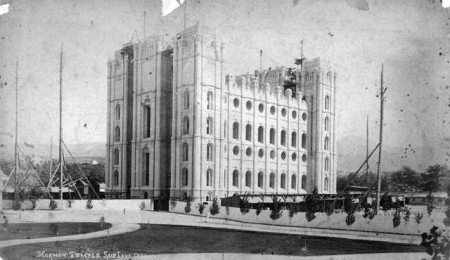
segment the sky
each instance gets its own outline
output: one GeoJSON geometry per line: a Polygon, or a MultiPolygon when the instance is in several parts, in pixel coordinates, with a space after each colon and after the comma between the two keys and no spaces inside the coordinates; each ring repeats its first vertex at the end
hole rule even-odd
{"type": "MultiPolygon", "coordinates": [[[[439,1],[422,0],[412,1],[370,0],[226,0],[187,0],[186,19],[188,27],[198,22],[214,29],[226,43],[226,73],[239,74],[250,72],[259,67],[259,49],[264,50],[263,67],[294,66],[293,59],[300,55],[300,40],[304,41],[304,55],[310,59],[318,57],[331,61],[338,75],[337,104],[337,139],[344,139],[349,136],[365,137],[366,115],[370,118],[371,140],[377,139],[378,133],[380,68],[383,62],[385,68],[386,104],[385,114],[384,145],[395,147],[412,147],[429,157],[430,163],[450,156],[450,9],[441,8],[439,1]]],[[[0,16],[0,149],[12,149],[14,128],[14,62],[19,62],[19,141],[31,144],[57,142],[58,132],[59,57],[62,42],[64,44],[63,103],[63,139],[69,144],[106,141],[107,61],[124,43],[141,38],[145,35],[162,34],[170,38],[183,29],[183,7],[162,18],[160,0],[1,0],[1,4],[10,3],[10,12],[0,16]]]]}

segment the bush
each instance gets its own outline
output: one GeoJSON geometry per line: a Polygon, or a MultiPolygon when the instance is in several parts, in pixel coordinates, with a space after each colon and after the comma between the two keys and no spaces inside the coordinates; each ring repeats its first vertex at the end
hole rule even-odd
{"type": "Polygon", "coordinates": [[[318,191],[317,187],[315,187],[312,192],[312,193],[307,195],[305,201],[307,209],[306,216],[308,222],[309,222],[316,218],[315,213],[317,211],[318,205],[318,197],[319,199],[318,191]]]}
{"type": "Polygon", "coordinates": [[[186,213],[187,214],[191,212],[191,198],[188,197],[186,201],[185,211],[186,213]]]}
{"type": "Polygon", "coordinates": [[[49,204],[49,208],[52,210],[56,210],[54,209],[58,208],[58,206],[57,202],[53,199],[51,199],[49,204]]]}
{"type": "Polygon", "coordinates": [[[337,201],[333,201],[333,203],[325,203],[325,211],[327,215],[327,216],[331,216],[334,212],[335,208],[335,202],[337,201]]]}
{"type": "Polygon", "coordinates": [[[281,207],[281,203],[276,196],[273,196],[272,199],[271,211],[270,218],[273,220],[275,220],[281,217],[282,215],[281,207]]]}
{"type": "Polygon", "coordinates": [[[72,206],[73,201],[72,200],[68,200],[68,208],[71,208],[72,206]]]}
{"type": "Polygon", "coordinates": [[[429,214],[430,216],[432,212],[435,207],[434,202],[434,197],[432,193],[433,192],[429,192],[426,198],[427,204],[426,203],[427,209],[428,216],[429,214]]]}
{"type": "Polygon", "coordinates": [[[415,220],[418,225],[420,225],[423,218],[423,213],[421,212],[416,212],[415,216],[415,220]]]}
{"type": "Polygon", "coordinates": [[[170,202],[170,206],[171,210],[175,210],[173,209],[176,207],[176,203],[177,204],[175,199],[173,198],[171,198],[169,204],[170,202]]]}
{"type": "Polygon", "coordinates": [[[211,215],[216,215],[220,213],[220,209],[218,203],[218,199],[215,197],[213,200],[212,204],[210,208],[210,211],[211,215]]]}
{"type": "Polygon", "coordinates": [[[93,207],[91,198],[90,200],[89,198],[86,202],[86,209],[92,209],[93,207]]]}
{"type": "Polygon", "coordinates": [[[351,213],[347,215],[346,219],[346,223],[348,226],[352,225],[355,221],[356,219],[354,213],[351,213]]]}
{"type": "Polygon", "coordinates": [[[199,203],[198,207],[200,215],[201,213],[202,215],[205,207],[203,203],[199,203]]]}
{"type": "Polygon", "coordinates": [[[101,223],[101,227],[102,229],[105,222],[105,217],[103,216],[101,216],[99,220],[100,225],[101,223]]]}
{"type": "Polygon", "coordinates": [[[144,201],[142,201],[139,207],[141,211],[145,210],[146,205],[144,201]]]}
{"type": "Polygon", "coordinates": [[[394,214],[393,221],[393,227],[395,228],[399,226],[401,221],[400,210],[396,210],[394,214]]]}
{"type": "Polygon", "coordinates": [[[255,212],[258,217],[261,212],[263,208],[263,203],[259,202],[258,202],[256,206],[256,210],[255,212]]]}
{"type": "Polygon", "coordinates": [[[248,197],[243,196],[245,197],[239,199],[239,203],[240,211],[243,215],[247,214],[250,210],[250,204],[248,200],[248,197]]]}
{"type": "Polygon", "coordinates": [[[32,199],[30,200],[32,204],[32,210],[35,210],[37,206],[37,200],[36,199],[32,199]]]}

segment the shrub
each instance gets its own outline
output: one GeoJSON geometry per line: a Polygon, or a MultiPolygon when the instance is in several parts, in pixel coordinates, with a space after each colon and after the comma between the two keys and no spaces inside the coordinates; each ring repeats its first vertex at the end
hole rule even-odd
{"type": "Polygon", "coordinates": [[[420,225],[423,218],[423,213],[421,212],[416,212],[415,217],[415,222],[419,225],[420,225]]]}
{"type": "Polygon", "coordinates": [[[226,206],[226,214],[228,217],[230,213],[230,209],[229,206],[226,206]]]}
{"type": "Polygon", "coordinates": [[[220,213],[220,207],[219,209],[218,199],[215,197],[213,200],[212,204],[210,208],[210,211],[211,215],[216,215],[220,213]]]}
{"type": "Polygon", "coordinates": [[[259,202],[258,202],[256,206],[256,210],[255,212],[258,217],[261,212],[263,208],[263,203],[259,202]]]}
{"type": "Polygon", "coordinates": [[[170,203],[171,210],[175,210],[174,209],[176,206],[176,200],[173,198],[171,198],[169,203],[170,203]]]}
{"type": "Polygon", "coordinates": [[[319,198],[318,191],[317,187],[315,187],[312,192],[312,193],[307,195],[305,201],[307,209],[306,216],[308,222],[309,222],[316,218],[315,213],[317,211],[318,199],[319,198]]]}
{"type": "Polygon", "coordinates": [[[86,202],[86,209],[92,209],[93,207],[91,198],[90,200],[89,198],[86,202]]]}
{"type": "Polygon", "coordinates": [[[391,204],[391,200],[389,196],[388,197],[388,192],[387,192],[385,193],[384,193],[380,200],[380,206],[384,212],[385,211],[390,210],[392,206],[391,204]]]}
{"type": "Polygon", "coordinates": [[[57,202],[53,199],[51,199],[49,204],[49,208],[52,210],[55,210],[58,206],[57,202]]]}
{"type": "Polygon", "coordinates": [[[401,221],[400,210],[397,209],[394,214],[393,221],[393,227],[395,228],[399,226],[401,221]]]}
{"type": "Polygon", "coordinates": [[[186,213],[187,214],[191,212],[191,198],[188,197],[186,201],[185,211],[186,213]]]}
{"type": "Polygon", "coordinates": [[[356,219],[354,213],[349,213],[346,218],[346,223],[348,226],[352,225],[355,221],[356,219]]]}
{"type": "Polygon", "coordinates": [[[12,207],[13,210],[20,210],[22,205],[21,206],[21,201],[19,200],[14,200],[12,207]]]}
{"type": "Polygon", "coordinates": [[[335,202],[337,201],[333,201],[333,203],[325,203],[325,211],[327,215],[327,216],[331,216],[334,212],[335,208],[335,202]]]}
{"type": "Polygon", "coordinates": [[[68,208],[72,208],[72,205],[73,201],[72,200],[68,200],[68,208]]]}
{"type": "Polygon", "coordinates": [[[427,204],[426,203],[427,209],[428,216],[429,214],[430,216],[432,212],[435,207],[434,202],[434,198],[432,192],[429,192],[426,198],[427,204]]]}
{"type": "Polygon", "coordinates": [[[240,211],[243,215],[247,214],[250,210],[250,204],[248,200],[248,197],[244,196],[244,197],[239,199],[239,203],[240,211]]]}
{"type": "Polygon", "coordinates": [[[57,223],[53,223],[51,224],[50,225],[50,230],[51,230],[53,234],[58,235],[59,235],[59,232],[60,228],[58,224],[57,223]]]}
{"type": "Polygon", "coordinates": [[[37,200],[36,199],[32,199],[30,200],[32,204],[32,210],[35,210],[37,206],[37,200]]]}
{"type": "Polygon", "coordinates": [[[270,218],[273,220],[275,220],[281,217],[282,215],[281,207],[281,203],[276,196],[273,196],[272,199],[271,211],[270,218]]]}
{"type": "Polygon", "coordinates": [[[201,213],[202,215],[205,207],[203,203],[199,203],[198,207],[200,215],[201,213]]]}
{"type": "Polygon", "coordinates": [[[105,222],[105,217],[103,216],[101,216],[99,220],[100,225],[101,223],[101,227],[102,229],[105,222]]]}
{"type": "Polygon", "coordinates": [[[295,214],[296,212],[295,205],[291,204],[290,203],[288,207],[289,213],[289,217],[292,218],[295,214]]]}
{"type": "Polygon", "coordinates": [[[139,207],[141,211],[145,210],[146,205],[144,201],[142,201],[139,207]]]}
{"type": "Polygon", "coordinates": [[[346,192],[344,200],[344,211],[348,214],[353,214],[355,211],[355,206],[353,202],[353,200],[349,192],[346,192]]]}

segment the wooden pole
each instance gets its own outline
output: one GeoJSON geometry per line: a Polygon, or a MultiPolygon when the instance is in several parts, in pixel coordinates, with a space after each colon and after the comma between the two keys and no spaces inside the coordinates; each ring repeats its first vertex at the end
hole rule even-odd
{"type": "MultiPolygon", "coordinates": [[[[366,158],[368,158],[369,152],[369,116],[367,116],[366,121],[366,158]]],[[[367,159],[365,171],[367,175],[369,168],[369,162],[367,159]]]]}
{"type": "Polygon", "coordinates": [[[380,92],[380,123],[379,144],[379,150],[377,168],[377,180],[376,207],[375,214],[378,214],[380,207],[380,202],[381,184],[380,171],[381,163],[382,147],[383,127],[384,97],[384,93],[385,91],[383,86],[384,84],[383,80],[384,81],[383,77],[384,67],[382,63],[381,73],[380,92]]]}
{"type": "Polygon", "coordinates": [[[19,171],[18,173],[19,166],[18,149],[18,60],[16,60],[15,69],[15,132],[14,153],[14,179],[14,185],[15,199],[17,198],[18,192],[17,192],[19,176],[18,178],[19,171]]]}
{"type": "Polygon", "coordinates": [[[63,194],[62,190],[63,186],[64,179],[63,181],[64,167],[64,162],[62,147],[62,86],[63,82],[62,78],[63,66],[63,43],[61,44],[60,65],[60,71],[59,75],[60,79],[59,82],[60,87],[59,104],[59,154],[60,174],[60,200],[64,199],[63,198],[63,194]]]}

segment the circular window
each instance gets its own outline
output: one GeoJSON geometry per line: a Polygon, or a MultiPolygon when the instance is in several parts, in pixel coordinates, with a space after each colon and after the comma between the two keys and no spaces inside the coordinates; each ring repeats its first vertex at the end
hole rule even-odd
{"type": "Polygon", "coordinates": [[[307,114],[305,113],[302,114],[302,118],[305,122],[307,118],[307,114]]]}
{"type": "Polygon", "coordinates": [[[295,119],[296,119],[297,115],[297,112],[296,111],[292,111],[292,118],[295,119]]]}
{"type": "Polygon", "coordinates": [[[274,159],[275,157],[275,151],[273,150],[271,150],[270,154],[270,158],[274,159]]]}
{"type": "Polygon", "coordinates": [[[233,149],[233,153],[234,155],[238,155],[239,153],[239,147],[238,146],[234,146],[233,149]]]}
{"type": "Polygon", "coordinates": [[[286,158],[286,153],[284,152],[282,152],[281,155],[282,160],[285,160],[286,158]]]}
{"type": "Polygon", "coordinates": [[[271,106],[270,111],[271,114],[274,115],[276,111],[274,106],[271,106]]]}
{"type": "Polygon", "coordinates": [[[258,152],[258,155],[261,159],[264,155],[264,150],[261,148],[258,152]]]}
{"type": "Polygon", "coordinates": [[[252,152],[251,148],[249,146],[246,150],[246,154],[247,156],[251,156],[252,152]]]}
{"type": "Polygon", "coordinates": [[[303,154],[302,157],[302,161],[305,162],[306,162],[307,159],[306,154],[303,154]]]}
{"type": "Polygon", "coordinates": [[[261,102],[261,104],[259,104],[258,108],[261,113],[264,111],[264,106],[261,102]]]}
{"type": "Polygon", "coordinates": [[[286,115],[286,110],[284,107],[281,111],[282,116],[285,117],[286,115]]]}
{"type": "Polygon", "coordinates": [[[233,102],[235,108],[236,106],[236,109],[239,105],[239,99],[237,98],[235,98],[233,102]]]}
{"type": "Polygon", "coordinates": [[[292,155],[292,160],[295,161],[296,161],[297,157],[297,155],[298,154],[294,153],[292,155]]]}
{"type": "Polygon", "coordinates": [[[246,107],[249,111],[250,109],[251,111],[252,105],[251,101],[247,101],[246,103],[246,107]]]}

